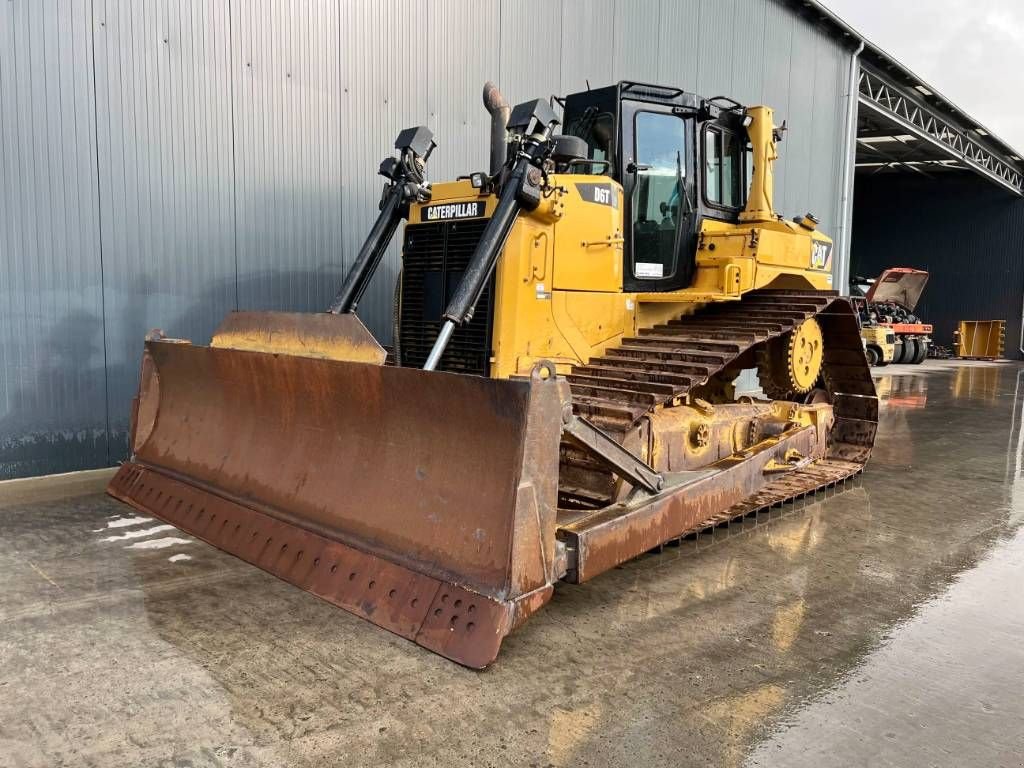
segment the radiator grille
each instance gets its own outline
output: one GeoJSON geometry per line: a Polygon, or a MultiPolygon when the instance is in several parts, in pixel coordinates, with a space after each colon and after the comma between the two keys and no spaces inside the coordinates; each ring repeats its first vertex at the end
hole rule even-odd
{"type": "MultiPolygon", "coordinates": [[[[489,219],[466,220],[412,224],[406,225],[403,250],[402,294],[400,324],[402,365],[406,367],[421,367],[425,362],[442,325],[441,316],[449,298],[457,286],[489,219]]],[[[493,280],[493,276],[478,302],[472,321],[456,328],[439,366],[439,370],[487,376],[490,371],[493,280]]]]}

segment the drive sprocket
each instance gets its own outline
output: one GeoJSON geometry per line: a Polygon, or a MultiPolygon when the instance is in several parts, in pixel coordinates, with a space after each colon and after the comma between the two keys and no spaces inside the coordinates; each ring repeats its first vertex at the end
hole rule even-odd
{"type": "Polygon", "coordinates": [[[816,319],[809,317],[785,335],[770,340],[757,355],[759,381],[766,395],[774,399],[783,399],[796,394],[805,394],[813,388],[820,377],[823,359],[823,337],[821,329],[816,319]]]}

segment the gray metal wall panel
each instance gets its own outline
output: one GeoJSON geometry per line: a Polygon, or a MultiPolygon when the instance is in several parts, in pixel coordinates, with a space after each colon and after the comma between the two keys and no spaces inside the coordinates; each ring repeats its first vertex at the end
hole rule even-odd
{"type": "Polygon", "coordinates": [[[159,326],[168,335],[204,342],[237,300],[233,228],[233,188],[228,18],[225,5],[173,0],[141,4],[128,0],[109,0],[95,5],[94,18],[98,156],[104,273],[109,423],[112,459],[120,458],[125,451],[130,401],[134,394],[143,334],[159,326]]]}
{"type": "Polygon", "coordinates": [[[0,3],[0,257],[0,479],[106,465],[107,452],[101,270],[97,201],[96,152],[88,2],[23,1],[0,3]]]}
{"type": "MultiPolygon", "coordinates": [[[[428,4],[420,0],[358,0],[341,3],[341,34],[346,43],[341,48],[342,107],[340,133],[310,136],[316,142],[341,142],[342,246],[331,255],[336,264],[350,265],[374,219],[384,182],[377,172],[381,160],[394,152],[393,145],[399,131],[408,126],[427,123],[429,63],[425,58],[424,33],[428,25],[428,4]]],[[[391,305],[399,263],[399,237],[395,238],[360,304],[359,315],[380,340],[391,341],[391,305]]],[[[324,284],[326,291],[321,309],[340,285],[341,273],[324,284]]],[[[432,159],[428,175],[437,178],[432,159]]]]}
{"type": "MultiPolygon", "coordinates": [[[[340,218],[339,190],[344,194],[341,166],[335,148],[345,144],[347,130],[333,131],[340,124],[339,56],[345,47],[338,44],[341,27],[337,0],[253,0],[232,4],[234,119],[235,128],[236,222],[239,309],[323,310],[342,274],[340,229],[328,223],[340,218]]],[[[365,30],[351,30],[350,46],[361,45],[367,60],[386,61],[379,51],[367,53],[365,30]]],[[[367,114],[352,116],[356,120],[366,120],[367,114]]]]}
{"type": "Polygon", "coordinates": [[[814,162],[812,138],[815,95],[813,89],[816,58],[817,38],[813,30],[803,24],[793,27],[788,109],[776,115],[776,121],[780,123],[785,120],[789,129],[779,149],[781,162],[778,166],[778,186],[775,198],[776,208],[788,217],[796,213],[798,208],[821,208],[817,201],[809,199],[810,181],[814,162]]]}
{"type": "Polygon", "coordinates": [[[703,4],[701,0],[679,0],[675,2],[663,2],[660,9],[659,24],[657,82],[682,88],[694,92],[698,90],[699,48],[703,4]]]}
{"type": "MultiPolygon", "coordinates": [[[[205,343],[222,314],[233,307],[316,310],[328,302],[375,215],[381,183],[375,169],[401,127],[426,122],[440,142],[428,174],[435,181],[487,166],[487,116],[479,103],[482,81],[496,79],[512,101],[634,78],[772,104],[792,128],[778,164],[778,208],[789,215],[811,208],[831,225],[839,195],[839,160],[824,155],[841,140],[842,89],[847,53],[775,0],[237,0],[226,3],[178,0],[10,0],[0,6],[0,167],[4,175],[0,221],[0,286],[1,446],[13,447],[21,462],[8,475],[94,465],[120,455],[142,336],[152,326],[205,343]],[[35,464],[26,435],[58,435],[35,464]]],[[[377,336],[390,341],[390,304],[399,258],[393,245],[359,312],[377,336]]]]}
{"type": "Polygon", "coordinates": [[[482,85],[487,80],[497,81],[499,77],[500,22],[501,10],[497,0],[449,0],[445,2],[428,4],[427,57],[428,74],[426,88],[429,124],[434,131],[439,145],[430,163],[429,174],[430,179],[452,178],[469,170],[487,168],[488,158],[487,144],[489,117],[482,105],[482,85]]]}
{"type": "MultiPolygon", "coordinates": [[[[843,129],[847,105],[845,96],[849,67],[849,54],[837,46],[822,30],[815,30],[816,44],[816,55],[812,85],[814,97],[813,116],[809,143],[811,152],[808,180],[809,205],[817,206],[808,209],[820,218],[822,230],[834,234],[840,221],[839,207],[841,198],[844,138],[843,129]]],[[[794,215],[805,211],[793,210],[794,215]]]]}
{"type": "Polygon", "coordinates": [[[728,95],[745,104],[762,104],[765,100],[765,82],[768,68],[766,60],[766,43],[767,35],[766,26],[771,0],[740,0],[736,5],[735,27],[732,33],[736,48],[733,54],[732,80],[728,95]]]}
{"type": "Polygon", "coordinates": [[[696,82],[698,93],[710,97],[721,95],[731,96],[734,62],[740,52],[735,40],[736,34],[737,0],[702,0],[700,10],[700,33],[698,39],[698,53],[696,82]]]}
{"type": "Polygon", "coordinates": [[[586,90],[588,80],[593,88],[613,82],[613,57],[609,55],[614,43],[615,0],[562,0],[562,11],[560,53],[560,67],[563,92],[569,93],[586,90]]]}
{"type": "Polygon", "coordinates": [[[500,23],[500,51],[498,83],[509,102],[513,104],[562,92],[561,78],[562,0],[502,0],[500,23]]]}
{"type": "Polygon", "coordinates": [[[767,0],[765,7],[764,32],[762,55],[763,67],[763,76],[761,102],[774,108],[779,122],[789,112],[792,69],[793,31],[795,26],[792,12],[776,0],[767,0]]]}
{"type": "Polygon", "coordinates": [[[616,0],[613,26],[614,34],[612,51],[614,80],[632,80],[644,82],[656,82],[659,76],[661,5],[661,0],[616,0]]]}
{"type": "Polygon", "coordinates": [[[790,45],[789,72],[777,66],[765,82],[765,101],[776,108],[776,122],[786,121],[788,130],[781,145],[777,179],[776,208],[788,217],[810,211],[820,219],[822,231],[835,235],[841,197],[845,104],[845,80],[852,52],[810,25],[789,23],[790,34],[785,34],[777,25],[779,9],[769,2],[765,41],[766,49],[784,49],[788,37],[790,45]],[[784,109],[771,102],[774,94],[786,99],[784,109]],[[788,87],[783,91],[782,77],[788,81],[788,87]]]}

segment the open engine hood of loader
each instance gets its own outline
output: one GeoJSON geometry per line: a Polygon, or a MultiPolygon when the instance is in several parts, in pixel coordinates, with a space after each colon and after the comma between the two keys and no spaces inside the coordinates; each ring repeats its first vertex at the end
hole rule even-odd
{"type": "Polygon", "coordinates": [[[867,302],[894,303],[903,306],[909,311],[914,310],[926,286],[929,276],[927,271],[908,268],[891,268],[883,271],[876,281],[871,285],[866,294],[867,302]]]}

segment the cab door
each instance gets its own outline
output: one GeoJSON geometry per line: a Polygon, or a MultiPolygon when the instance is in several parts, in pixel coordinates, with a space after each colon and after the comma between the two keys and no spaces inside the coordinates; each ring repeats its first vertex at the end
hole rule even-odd
{"type": "Polygon", "coordinates": [[[693,199],[693,120],[668,106],[648,103],[623,101],[621,116],[624,194],[626,199],[625,213],[626,241],[623,284],[626,291],[647,292],[675,290],[689,285],[693,276],[697,216],[693,199]]]}

